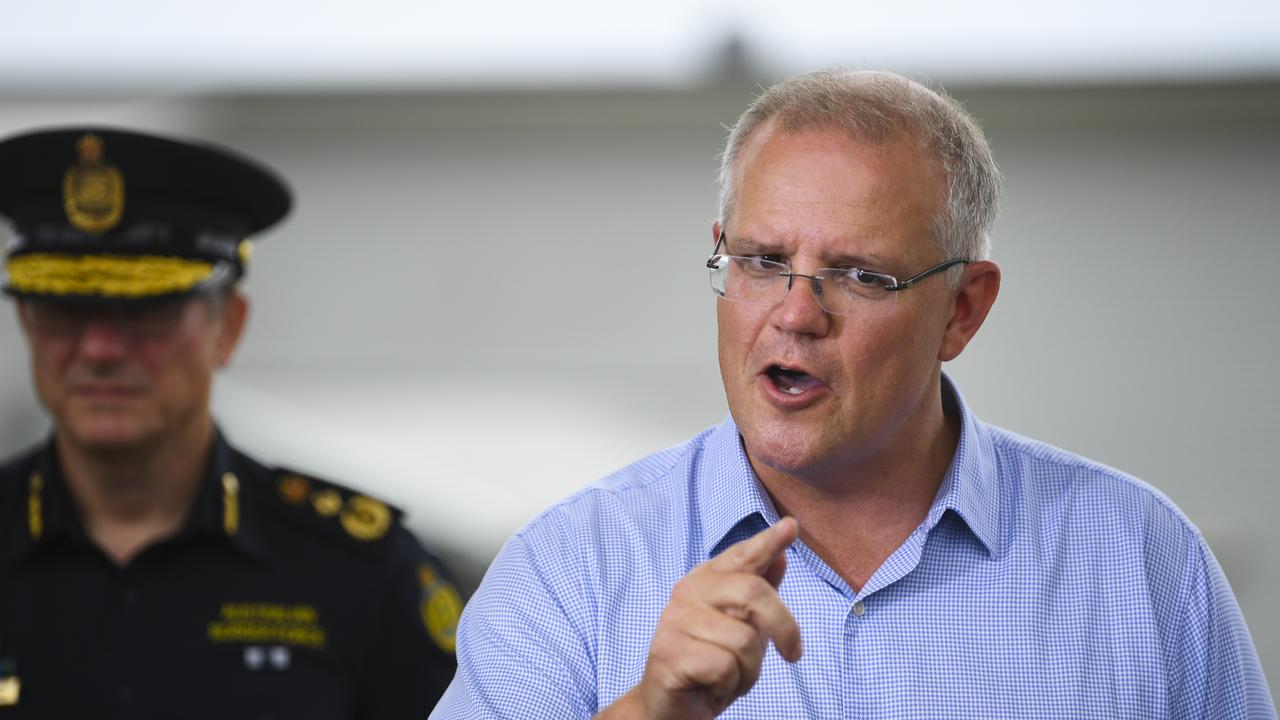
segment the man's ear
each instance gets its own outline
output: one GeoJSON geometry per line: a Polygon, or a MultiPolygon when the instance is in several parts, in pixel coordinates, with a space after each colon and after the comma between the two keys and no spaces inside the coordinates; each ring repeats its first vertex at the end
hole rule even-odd
{"type": "Polygon", "coordinates": [[[712,230],[712,240],[713,246],[717,243],[721,233],[722,229],[721,222],[718,220],[713,223],[712,230]]]}
{"type": "Polygon", "coordinates": [[[1000,267],[991,261],[976,261],[966,265],[952,304],[952,312],[944,333],[938,356],[940,361],[946,362],[958,357],[983,324],[998,295],[1001,278],[1000,267]]]}
{"type": "Polygon", "coordinates": [[[239,291],[231,291],[222,302],[221,310],[216,322],[219,326],[215,359],[218,368],[226,367],[230,362],[239,343],[246,325],[249,311],[249,299],[239,291]]]}

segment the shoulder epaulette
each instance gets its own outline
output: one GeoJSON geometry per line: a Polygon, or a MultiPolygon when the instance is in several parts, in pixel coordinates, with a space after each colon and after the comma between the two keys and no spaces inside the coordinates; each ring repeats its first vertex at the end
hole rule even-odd
{"type": "Polygon", "coordinates": [[[399,509],[372,497],[335,483],[287,469],[275,469],[274,476],[276,494],[280,504],[289,515],[307,523],[339,530],[351,538],[364,543],[380,540],[398,524],[403,513],[399,509]]]}

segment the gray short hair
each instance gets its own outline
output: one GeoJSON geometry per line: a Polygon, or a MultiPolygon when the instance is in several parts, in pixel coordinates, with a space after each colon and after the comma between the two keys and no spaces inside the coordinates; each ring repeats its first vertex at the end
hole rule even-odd
{"type": "MultiPolygon", "coordinates": [[[[1001,179],[988,144],[976,121],[953,99],[902,76],[888,72],[821,69],[775,84],[754,100],[730,130],[722,156],[719,178],[719,220],[726,225],[733,211],[737,190],[737,163],[743,148],[756,129],[776,117],[787,133],[817,127],[841,128],[857,140],[880,145],[904,134],[917,139],[922,148],[938,157],[947,185],[947,197],[943,209],[932,223],[935,239],[945,258],[986,259],[990,249],[990,232],[998,212],[1001,179]]],[[[950,274],[954,282],[959,276],[959,267],[950,274]]]]}

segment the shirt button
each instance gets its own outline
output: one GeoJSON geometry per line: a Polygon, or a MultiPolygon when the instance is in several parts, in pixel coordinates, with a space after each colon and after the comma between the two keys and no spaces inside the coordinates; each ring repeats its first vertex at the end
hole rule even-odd
{"type": "Polygon", "coordinates": [[[852,607],[853,613],[856,617],[861,617],[865,614],[866,610],[864,603],[861,601],[856,601],[852,607]]]}
{"type": "Polygon", "coordinates": [[[119,703],[124,704],[128,704],[132,702],[134,697],[131,689],[127,686],[119,686],[116,692],[116,696],[119,703]]]}
{"type": "Polygon", "coordinates": [[[139,599],[139,592],[133,588],[129,588],[124,591],[124,598],[125,604],[132,606],[137,604],[139,599]]]}

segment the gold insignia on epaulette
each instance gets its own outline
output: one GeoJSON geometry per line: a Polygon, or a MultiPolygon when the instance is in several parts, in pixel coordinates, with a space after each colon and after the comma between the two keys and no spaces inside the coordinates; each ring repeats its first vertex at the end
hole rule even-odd
{"type": "Polygon", "coordinates": [[[239,506],[239,491],[240,487],[238,479],[232,472],[226,472],[222,477],[223,494],[224,498],[223,513],[224,530],[228,536],[235,536],[238,531],[240,517],[239,506]]]}
{"type": "Polygon", "coordinates": [[[322,489],[312,493],[311,498],[312,505],[316,513],[324,517],[330,517],[335,515],[342,509],[342,499],[340,494],[336,491],[332,489],[322,489]]]}
{"type": "Polygon", "coordinates": [[[123,176],[117,168],[103,159],[103,140],[90,132],[79,139],[76,144],[78,162],[66,171],[63,181],[63,194],[64,210],[71,225],[87,233],[98,234],[108,231],[117,225],[123,216],[125,201],[125,188],[123,176]]]}
{"type": "Polygon", "coordinates": [[[386,534],[391,525],[391,511],[385,504],[366,496],[356,495],[350,498],[340,516],[341,525],[352,537],[364,541],[376,540],[386,534]]]}
{"type": "Polygon", "coordinates": [[[300,505],[306,501],[310,493],[310,482],[305,478],[295,474],[289,474],[282,477],[278,483],[279,494],[283,501],[292,505],[300,505]]]}
{"type": "Polygon", "coordinates": [[[420,585],[425,588],[435,583],[438,577],[437,573],[433,567],[427,564],[419,565],[418,572],[420,585]]]}
{"type": "Polygon", "coordinates": [[[418,567],[419,580],[423,590],[420,611],[421,618],[432,640],[445,652],[454,653],[456,649],[456,631],[463,605],[460,595],[452,584],[440,578],[430,565],[423,564],[418,567]]]}
{"type": "Polygon", "coordinates": [[[32,540],[39,540],[43,533],[43,515],[42,496],[44,484],[43,476],[38,472],[34,472],[29,479],[28,510],[28,525],[29,535],[32,540]]]}

